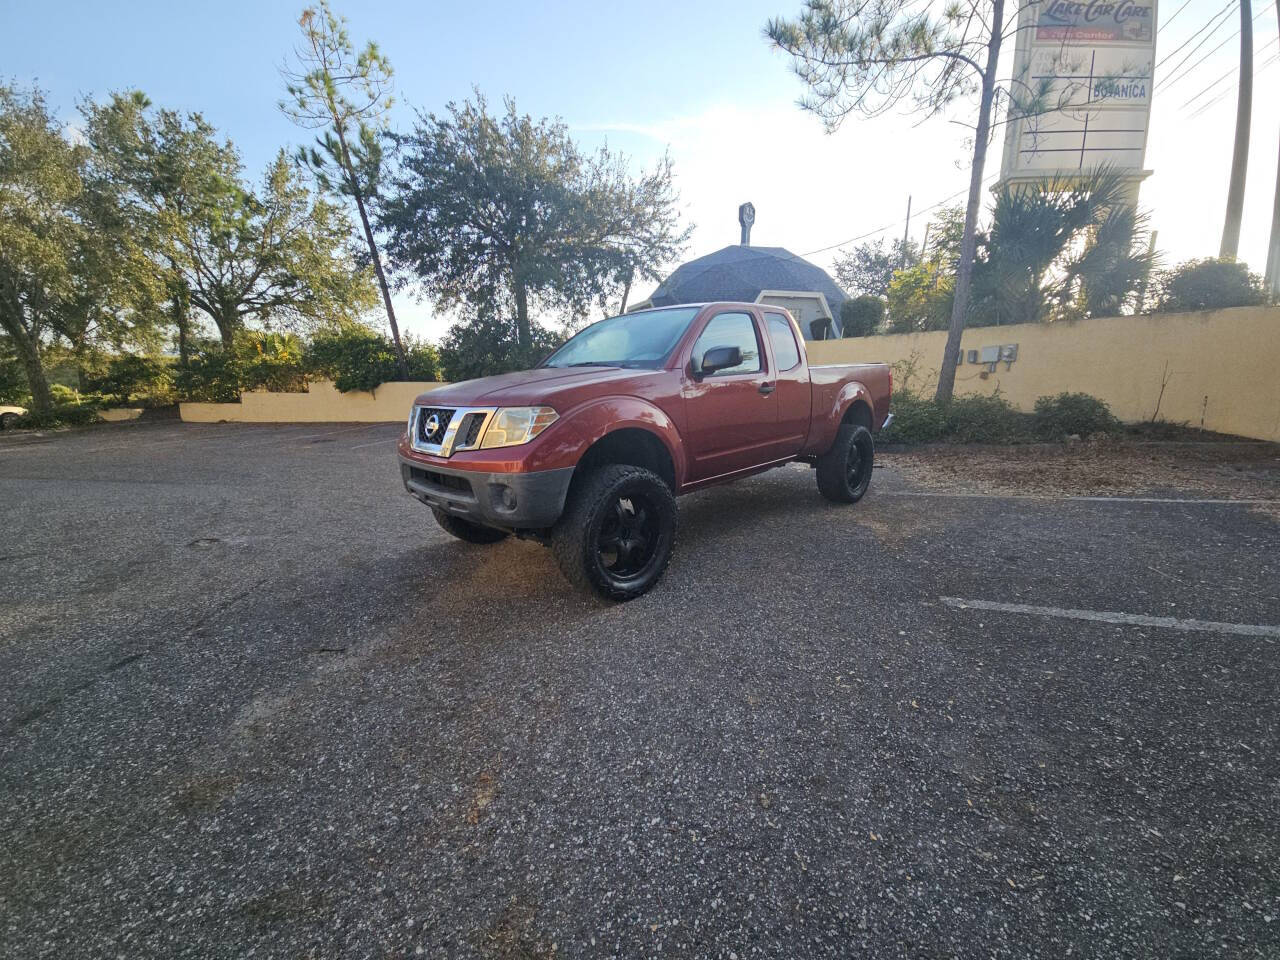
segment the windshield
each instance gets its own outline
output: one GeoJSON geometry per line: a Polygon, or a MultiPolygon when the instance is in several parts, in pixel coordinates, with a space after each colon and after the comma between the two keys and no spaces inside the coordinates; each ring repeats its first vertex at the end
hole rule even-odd
{"type": "Polygon", "coordinates": [[[699,307],[681,307],[671,309],[651,310],[617,316],[597,322],[578,333],[548,358],[542,365],[552,367],[601,366],[660,369],[698,311],[699,307]]]}

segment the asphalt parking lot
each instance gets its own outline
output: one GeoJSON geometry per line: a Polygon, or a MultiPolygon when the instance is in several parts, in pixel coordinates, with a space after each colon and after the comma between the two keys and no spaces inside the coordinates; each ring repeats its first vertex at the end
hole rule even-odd
{"type": "Polygon", "coordinates": [[[681,541],[665,581],[645,598],[617,607],[570,591],[547,550],[527,542],[475,548],[449,539],[400,487],[390,425],[156,425],[0,442],[0,577],[0,955],[7,957],[593,956],[750,957],[1280,957],[1280,523],[1273,506],[1190,501],[1170,489],[1142,501],[955,495],[921,486],[886,460],[866,501],[850,509],[825,503],[806,468],[792,467],[683,499],[681,541]]]}

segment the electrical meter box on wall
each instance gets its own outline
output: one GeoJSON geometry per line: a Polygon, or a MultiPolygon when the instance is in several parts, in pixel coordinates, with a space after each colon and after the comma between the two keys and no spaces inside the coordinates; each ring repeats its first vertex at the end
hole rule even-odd
{"type": "Polygon", "coordinates": [[[970,349],[967,353],[967,359],[969,364],[975,364],[979,362],[979,351],[975,349],[970,349]]]}
{"type": "Polygon", "coordinates": [[[1016,361],[1018,354],[1018,344],[1007,344],[1000,347],[1000,360],[1010,363],[1016,361]]]}
{"type": "Polygon", "coordinates": [[[998,346],[984,346],[981,350],[980,361],[985,364],[990,363],[995,363],[999,361],[1001,348],[998,346]]]}

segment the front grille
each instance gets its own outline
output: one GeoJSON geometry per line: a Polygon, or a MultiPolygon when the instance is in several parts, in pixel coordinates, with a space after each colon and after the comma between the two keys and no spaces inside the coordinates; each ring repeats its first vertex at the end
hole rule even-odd
{"type": "Polygon", "coordinates": [[[438,408],[424,407],[419,411],[417,431],[418,442],[431,445],[439,445],[443,442],[448,427],[455,410],[451,408],[438,408]]]}
{"type": "Polygon", "coordinates": [[[456,448],[467,448],[474,447],[478,440],[487,415],[483,413],[472,413],[465,416],[460,425],[456,444],[456,448]]]}

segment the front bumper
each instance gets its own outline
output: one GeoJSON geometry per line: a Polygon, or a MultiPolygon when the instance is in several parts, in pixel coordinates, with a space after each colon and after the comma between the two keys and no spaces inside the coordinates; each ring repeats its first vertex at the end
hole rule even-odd
{"type": "Polygon", "coordinates": [[[400,456],[402,480],[407,491],[426,505],[479,524],[506,529],[544,529],[553,525],[562,514],[574,467],[521,473],[476,471],[430,464],[400,456]]]}

